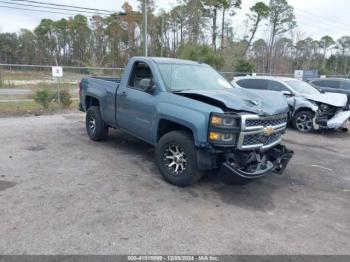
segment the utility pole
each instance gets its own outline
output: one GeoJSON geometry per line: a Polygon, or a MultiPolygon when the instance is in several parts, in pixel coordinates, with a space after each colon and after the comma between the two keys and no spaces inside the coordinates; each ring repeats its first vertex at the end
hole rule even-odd
{"type": "Polygon", "coordinates": [[[143,0],[143,4],[144,20],[144,56],[148,57],[147,42],[148,42],[147,39],[147,22],[148,24],[147,17],[147,0],[143,0]]]}
{"type": "Polygon", "coordinates": [[[161,24],[161,48],[160,52],[161,50],[160,54],[161,52],[160,56],[163,57],[163,52],[164,38],[163,33],[164,35],[164,14],[162,15],[161,24]]]}

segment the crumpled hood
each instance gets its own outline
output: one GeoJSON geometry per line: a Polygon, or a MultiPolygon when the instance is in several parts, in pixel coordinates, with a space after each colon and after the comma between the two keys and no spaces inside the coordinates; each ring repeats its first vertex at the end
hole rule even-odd
{"type": "Polygon", "coordinates": [[[322,93],[318,94],[311,94],[313,95],[304,94],[301,96],[307,99],[319,102],[337,107],[343,107],[346,105],[347,101],[347,97],[345,94],[333,93],[322,93]]]}
{"type": "Polygon", "coordinates": [[[244,111],[254,113],[261,115],[272,115],[276,114],[285,113],[289,110],[287,102],[283,95],[279,93],[271,91],[252,90],[240,88],[229,88],[231,89],[207,90],[185,90],[178,93],[183,94],[193,94],[202,96],[210,98],[218,101],[224,104],[228,108],[239,111],[244,111]]]}

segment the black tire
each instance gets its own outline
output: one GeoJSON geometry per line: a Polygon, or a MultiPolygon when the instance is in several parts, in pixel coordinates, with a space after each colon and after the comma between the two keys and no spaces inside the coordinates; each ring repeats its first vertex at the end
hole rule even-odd
{"type": "Polygon", "coordinates": [[[196,150],[194,144],[193,138],[188,132],[182,131],[172,131],[167,133],[161,137],[156,147],[155,156],[157,165],[164,179],[168,182],[174,185],[182,187],[189,186],[199,181],[202,176],[202,174],[197,168],[196,150]],[[176,173],[176,169],[179,164],[179,166],[176,173]],[[173,154],[174,151],[177,154],[173,154]],[[181,158],[181,152],[183,153],[181,158]],[[171,157],[175,157],[172,160],[171,157]],[[176,164],[171,164],[174,162],[176,164]],[[185,162],[183,162],[185,158],[185,162]]]}
{"type": "Polygon", "coordinates": [[[305,133],[312,132],[313,130],[313,123],[314,113],[310,111],[305,110],[297,112],[293,117],[292,122],[293,129],[294,128],[299,131],[305,133]]]}
{"type": "Polygon", "coordinates": [[[108,127],[102,119],[100,112],[100,110],[98,106],[92,106],[90,107],[89,107],[86,113],[86,127],[87,133],[90,139],[94,141],[100,141],[106,139],[108,135],[108,127]]]}

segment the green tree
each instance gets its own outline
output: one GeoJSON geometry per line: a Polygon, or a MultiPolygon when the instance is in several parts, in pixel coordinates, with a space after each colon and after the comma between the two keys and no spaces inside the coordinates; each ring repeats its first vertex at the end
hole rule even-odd
{"type": "Polygon", "coordinates": [[[85,60],[86,62],[90,50],[89,49],[90,38],[91,34],[91,30],[88,24],[88,21],[86,17],[82,15],[75,15],[74,17],[69,19],[69,31],[72,41],[72,61],[73,61],[79,64],[84,64],[85,60]]]}
{"type": "Polygon", "coordinates": [[[25,29],[21,29],[18,36],[18,50],[17,55],[20,59],[20,63],[29,64],[35,64],[36,62],[36,55],[38,51],[37,49],[36,42],[36,38],[32,31],[25,29]]]}
{"type": "Polygon", "coordinates": [[[17,59],[16,61],[17,55],[18,39],[17,34],[13,33],[2,33],[4,34],[0,34],[0,59],[4,61],[6,63],[17,63],[17,59]]]}
{"type": "Polygon", "coordinates": [[[210,46],[206,45],[191,43],[187,43],[179,48],[179,58],[185,59],[202,62],[206,63],[218,69],[222,66],[224,61],[222,57],[216,54],[215,53],[210,46]]]}
{"type": "Polygon", "coordinates": [[[275,43],[276,37],[292,29],[296,26],[294,11],[293,7],[288,4],[287,0],[270,0],[269,7],[269,16],[270,30],[269,49],[267,57],[266,66],[266,72],[271,72],[272,66],[271,59],[272,61],[272,55],[273,47],[275,43]]]}
{"type": "Polygon", "coordinates": [[[325,68],[326,66],[326,57],[327,53],[330,49],[335,43],[335,42],[332,37],[326,35],[322,37],[319,42],[320,47],[323,51],[322,67],[325,68]]]}
{"type": "Polygon", "coordinates": [[[243,56],[246,56],[247,52],[251,45],[252,41],[253,40],[257,30],[262,20],[268,17],[269,13],[269,7],[263,2],[258,2],[250,8],[251,14],[248,15],[249,18],[253,25],[251,29],[250,30],[251,34],[248,41],[244,51],[243,56]]]}

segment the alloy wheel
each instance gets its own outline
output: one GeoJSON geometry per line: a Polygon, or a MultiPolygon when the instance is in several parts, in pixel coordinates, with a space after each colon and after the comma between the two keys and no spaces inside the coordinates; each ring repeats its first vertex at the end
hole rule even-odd
{"type": "Polygon", "coordinates": [[[303,132],[308,132],[312,129],[313,123],[313,122],[309,115],[303,114],[299,116],[298,116],[296,120],[296,125],[297,129],[303,132]]]}
{"type": "Polygon", "coordinates": [[[164,164],[173,175],[180,175],[186,170],[187,164],[187,158],[185,153],[182,147],[178,145],[172,144],[167,147],[166,147],[164,151],[163,158],[164,164]]]}

